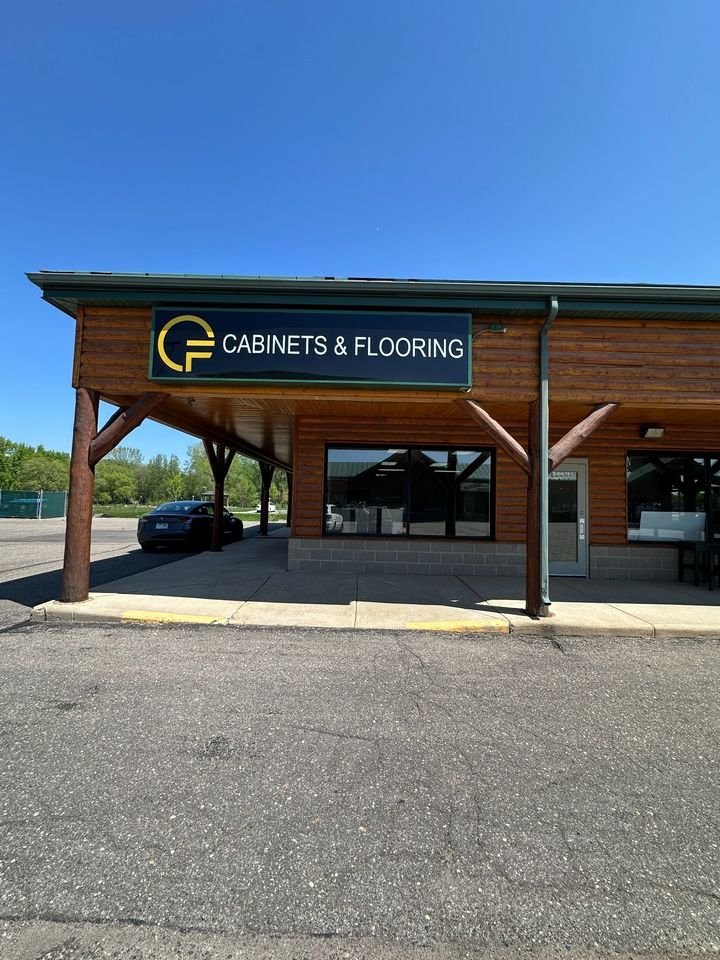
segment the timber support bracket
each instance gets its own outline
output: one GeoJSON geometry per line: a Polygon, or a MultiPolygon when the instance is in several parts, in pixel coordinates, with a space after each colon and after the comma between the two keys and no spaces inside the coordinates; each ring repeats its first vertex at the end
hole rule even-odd
{"type": "Polygon", "coordinates": [[[121,408],[115,412],[90,443],[88,457],[90,467],[94,468],[101,459],[114,448],[154,410],[171,396],[166,393],[147,392],[127,408],[121,408]]]}
{"type": "Polygon", "coordinates": [[[591,435],[621,404],[614,402],[610,402],[599,405],[586,417],[570,430],[550,448],[548,456],[548,472],[552,472],[573,453],[575,449],[591,435]]]}
{"type": "Polygon", "coordinates": [[[224,483],[235,455],[235,449],[227,451],[224,444],[215,445],[210,441],[202,439],[214,479],[214,508],[211,551],[216,552],[222,551],[222,541],[224,506],[224,483]]]}
{"type": "Polygon", "coordinates": [[[543,477],[546,485],[550,473],[572,454],[621,405],[613,401],[598,405],[549,449],[547,457],[543,458],[542,429],[542,406],[540,398],[531,402],[528,411],[528,451],[516,439],[477,402],[466,398],[456,401],[489,435],[498,445],[525,473],[528,479],[526,521],[526,613],[535,618],[550,617],[548,594],[543,588],[542,537],[542,512],[547,509],[547,503],[543,504],[543,477]]]}

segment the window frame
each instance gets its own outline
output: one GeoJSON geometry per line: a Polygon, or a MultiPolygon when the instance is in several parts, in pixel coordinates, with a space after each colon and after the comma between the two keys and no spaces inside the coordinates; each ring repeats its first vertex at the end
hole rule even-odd
{"type": "MultiPolygon", "coordinates": [[[[497,446],[490,444],[479,446],[461,443],[449,444],[441,444],[429,442],[395,442],[391,440],[372,443],[332,442],[326,441],[324,445],[324,470],[321,536],[334,540],[345,538],[349,540],[370,539],[411,542],[418,541],[451,542],[459,541],[472,542],[494,542],[496,538],[496,494],[497,446]],[[453,537],[411,534],[409,531],[402,534],[372,533],[334,533],[326,531],[324,520],[326,505],[329,501],[329,484],[328,467],[330,450],[375,450],[395,448],[408,452],[408,461],[413,450],[463,451],[468,450],[479,454],[487,451],[491,452],[489,530],[489,536],[465,536],[457,535],[453,537]]],[[[411,486],[411,471],[407,470],[405,481],[406,503],[410,506],[411,486]]]]}
{"type": "Polygon", "coordinates": [[[704,486],[705,500],[708,507],[706,511],[706,533],[708,542],[720,542],[720,511],[715,515],[710,511],[711,499],[711,483],[710,460],[715,459],[720,461],[720,451],[704,450],[651,449],[627,448],[625,452],[625,525],[626,543],[631,546],[676,546],[684,541],[676,539],[656,539],[641,541],[631,540],[629,536],[630,526],[629,516],[630,508],[629,486],[627,476],[628,461],[630,457],[658,457],[700,459],[704,459],[704,486]]]}

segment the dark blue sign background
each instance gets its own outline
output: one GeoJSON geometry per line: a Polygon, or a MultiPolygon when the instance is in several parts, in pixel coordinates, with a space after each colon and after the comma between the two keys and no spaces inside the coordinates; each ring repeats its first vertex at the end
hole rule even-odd
{"type": "Polygon", "coordinates": [[[149,379],[192,382],[213,380],[463,388],[471,385],[471,314],[295,310],[205,309],[181,308],[156,308],[153,313],[149,379]]]}

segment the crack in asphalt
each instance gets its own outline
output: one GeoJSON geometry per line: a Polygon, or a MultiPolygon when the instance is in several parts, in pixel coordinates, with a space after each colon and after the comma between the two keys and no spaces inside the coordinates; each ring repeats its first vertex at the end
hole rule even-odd
{"type": "Polygon", "coordinates": [[[373,738],[367,737],[357,734],[346,733],[341,731],[336,731],[312,726],[292,725],[291,729],[318,733],[324,735],[344,739],[363,741],[378,746],[379,744],[379,738],[373,738]]]}

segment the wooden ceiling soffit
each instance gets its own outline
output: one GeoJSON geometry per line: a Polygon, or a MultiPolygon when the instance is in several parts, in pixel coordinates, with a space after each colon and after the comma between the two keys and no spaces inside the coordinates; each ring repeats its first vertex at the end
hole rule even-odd
{"type": "MultiPolygon", "coordinates": [[[[176,408],[171,408],[166,416],[153,418],[158,422],[173,429],[177,429],[201,440],[206,440],[222,444],[240,454],[261,462],[266,462],[284,471],[291,471],[291,466],[283,461],[267,453],[260,448],[232,434],[204,423],[200,418],[186,417],[179,414],[176,408]]],[[[176,399],[173,395],[170,399],[176,399]]]]}
{"type": "Polygon", "coordinates": [[[216,429],[200,430],[198,424],[188,423],[182,427],[175,423],[166,422],[166,426],[175,426],[201,439],[204,443],[208,441],[218,443],[239,454],[255,460],[259,463],[266,463],[284,471],[291,471],[291,466],[250,443],[241,439],[233,434],[228,434],[216,429]]]}
{"type": "Polygon", "coordinates": [[[291,466],[265,453],[260,449],[251,444],[236,438],[225,440],[226,445],[239,454],[247,456],[252,459],[257,460],[259,464],[267,464],[274,468],[276,467],[284,471],[291,471],[291,466]]]}

